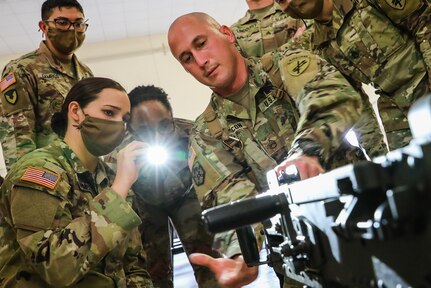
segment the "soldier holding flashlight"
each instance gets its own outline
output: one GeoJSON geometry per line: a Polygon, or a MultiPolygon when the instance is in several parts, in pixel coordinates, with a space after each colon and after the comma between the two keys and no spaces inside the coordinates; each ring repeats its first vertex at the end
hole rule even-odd
{"type": "MultiPolygon", "coordinates": [[[[133,187],[137,199],[135,207],[142,221],[141,230],[141,235],[148,262],[148,270],[156,287],[173,287],[173,274],[172,255],[170,249],[170,239],[168,221],[172,222],[187,254],[198,252],[216,256],[211,248],[213,237],[205,231],[200,217],[201,209],[192,182],[191,174],[187,166],[188,140],[192,122],[184,119],[173,118],[172,109],[167,96],[163,89],[152,86],[138,86],[129,93],[131,105],[131,116],[127,134],[122,144],[109,156],[104,159],[111,167],[115,169],[116,152],[129,143],[135,140],[143,141],[149,145],[148,152],[143,157],[144,164],[139,177],[133,187]],[[164,164],[163,159],[167,160],[164,164]]],[[[202,266],[194,266],[195,277],[200,287],[218,287],[212,272],[202,266]]]]}

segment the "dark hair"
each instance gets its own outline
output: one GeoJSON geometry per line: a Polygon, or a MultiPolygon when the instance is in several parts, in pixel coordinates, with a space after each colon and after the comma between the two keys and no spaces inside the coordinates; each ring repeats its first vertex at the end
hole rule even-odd
{"type": "Polygon", "coordinates": [[[135,88],[128,94],[132,109],[137,106],[141,103],[145,101],[154,100],[161,102],[172,115],[172,108],[170,102],[169,102],[167,93],[161,88],[150,85],[146,86],[142,85],[135,88]]]}
{"type": "Polygon", "coordinates": [[[54,113],[51,120],[51,127],[54,132],[63,138],[66,132],[67,124],[68,107],[71,102],[75,101],[79,104],[81,108],[84,108],[90,103],[97,99],[100,92],[105,89],[110,88],[125,92],[126,93],[125,89],[117,82],[113,80],[108,78],[98,77],[90,77],[79,81],[72,87],[68,93],[62,106],[61,111],[54,113]]]}
{"type": "Polygon", "coordinates": [[[47,0],[42,4],[41,13],[41,18],[42,20],[46,20],[51,16],[52,10],[53,9],[58,7],[59,8],[66,7],[70,8],[73,7],[77,9],[83,14],[84,14],[83,9],[79,2],[75,0],[47,0]]]}

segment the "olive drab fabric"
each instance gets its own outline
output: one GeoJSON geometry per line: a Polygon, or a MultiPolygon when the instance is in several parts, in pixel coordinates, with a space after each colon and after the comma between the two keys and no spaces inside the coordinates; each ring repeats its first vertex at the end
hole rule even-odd
{"type": "Polygon", "coordinates": [[[91,70],[73,55],[70,67],[57,59],[49,50],[43,40],[38,49],[8,63],[3,70],[0,88],[0,138],[7,169],[22,156],[35,149],[43,147],[52,142],[57,136],[50,127],[51,118],[54,113],[60,110],[66,96],[72,86],[81,79],[92,76],[91,70]]]}
{"type": "MultiPolygon", "coordinates": [[[[132,187],[135,194],[134,207],[142,221],[140,228],[142,243],[146,254],[147,268],[152,278],[155,287],[166,288],[173,288],[173,268],[169,227],[168,222],[171,221],[176,230],[185,251],[188,255],[195,252],[205,253],[217,257],[217,253],[212,250],[213,236],[205,230],[201,218],[202,211],[192,184],[192,177],[187,165],[188,148],[190,131],[193,125],[192,121],[174,117],[175,129],[175,137],[170,137],[164,144],[169,152],[167,165],[158,168],[145,164],[137,181],[132,187]]],[[[212,272],[205,267],[193,265],[194,274],[199,287],[206,288],[219,287],[212,272]]],[[[116,166],[116,155],[120,149],[135,140],[145,140],[133,134],[137,132],[128,132],[125,140],[116,150],[105,158],[106,163],[115,170],[116,166]]]]}
{"type": "MultiPolygon", "coordinates": [[[[202,115],[198,117],[192,130],[189,157],[189,164],[199,201],[204,209],[258,194],[255,184],[244,171],[244,163],[240,164],[234,151],[241,150],[246,163],[252,170],[260,187],[264,192],[267,187],[266,172],[284,159],[294,143],[303,140],[319,143],[319,157],[326,170],[341,164],[341,157],[347,162],[346,152],[352,147],[346,147],[342,140],[345,134],[358,119],[362,110],[361,97],[337,70],[315,55],[303,50],[287,50],[282,52],[273,52],[270,56],[282,82],[281,87],[273,83],[261,63],[247,60],[249,75],[248,80],[250,105],[248,109],[214,93],[211,97],[210,104],[223,132],[218,138],[210,129],[209,115],[202,115]],[[337,158],[337,154],[343,155],[337,158]]],[[[236,238],[232,232],[216,235],[216,246],[220,252],[229,257],[240,252],[236,238]]]]}
{"type": "MultiPolygon", "coordinates": [[[[417,99],[426,93],[428,77],[423,56],[412,37],[397,27],[388,18],[384,11],[371,6],[367,0],[352,1],[348,0],[334,0],[334,5],[332,21],[325,23],[315,21],[311,44],[315,52],[339,69],[342,74],[358,87],[363,83],[372,83],[377,89],[380,96],[378,100],[378,108],[386,133],[390,150],[407,145],[412,140],[407,120],[407,112],[411,104],[417,99]]],[[[418,2],[416,1],[402,1],[407,2],[418,2]]]]}
{"type": "MultiPolygon", "coordinates": [[[[370,3],[381,10],[387,16],[388,16],[395,25],[401,28],[412,36],[420,50],[424,59],[428,73],[428,75],[431,75],[431,1],[429,0],[403,1],[405,0],[366,0],[370,3]]],[[[431,76],[429,76],[429,85],[431,88],[431,76]]]]}
{"type": "Polygon", "coordinates": [[[87,288],[102,287],[153,287],[150,277],[146,270],[138,228],[141,221],[132,208],[133,194],[131,190],[125,200],[110,188],[115,174],[100,160],[96,172],[92,173],[86,169],[71,149],[62,141],[56,140],[51,144],[27,154],[14,164],[7,175],[1,188],[0,211],[3,217],[0,227],[0,287],[13,287],[43,288],[52,287],[83,287],[87,288]]]}
{"type": "MultiPolygon", "coordinates": [[[[266,53],[271,52],[275,50],[293,38],[299,29],[305,29],[305,25],[303,21],[286,15],[276,3],[272,5],[258,10],[247,10],[246,15],[230,26],[235,35],[237,44],[241,52],[244,57],[259,57],[266,53]]],[[[301,43],[295,42],[296,48],[302,48],[309,47],[309,39],[303,37],[301,43]]]]}

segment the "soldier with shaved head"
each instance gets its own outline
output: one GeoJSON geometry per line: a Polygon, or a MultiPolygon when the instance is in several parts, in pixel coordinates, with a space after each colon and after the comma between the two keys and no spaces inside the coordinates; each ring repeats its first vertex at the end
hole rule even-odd
{"type": "MultiPolygon", "coordinates": [[[[352,160],[348,155],[353,155],[356,151],[344,141],[344,136],[358,119],[362,110],[361,97],[344,77],[332,66],[314,54],[303,50],[287,50],[265,54],[260,61],[244,58],[235,47],[235,37],[231,29],[204,13],[189,13],[178,18],[171,24],[168,34],[168,40],[171,52],[187,72],[213,91],[208,107],[196,120],[191,136],[189,163],[198,197],[204,209],[255,195],[267,189],[266,172],[279,164],[277,169],[281,170],[291,164],[295,164],[303,180],[352,160]]],[[[210,267],[222,285],[238,287],[254,280],[257,275],[257,267],[246,267],[233,231],[216,236],[215,246],[226,258],[214,259],[206,255],[192,255],[192,262],[210,267]]],[[[256,235],[261,238],[257,230],[256,235]]]]}

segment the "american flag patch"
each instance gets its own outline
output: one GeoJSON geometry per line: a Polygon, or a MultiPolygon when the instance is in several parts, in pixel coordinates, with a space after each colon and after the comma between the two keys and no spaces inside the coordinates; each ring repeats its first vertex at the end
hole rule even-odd
{"type": "Polygon", "coordinates": [[[13,73],[10,73],[1,80],[0,85],[0,91],[2,92],[7,88],[13,84],[16,83],[16,79],[13,73]]]}
{"type": "Polygon", "coordinates": [[[53,189],[56,185],[60,178],[60,175],[58,174],[53,173],[40,168],[32,167],[28,167],[21,178],[21,180],[22,180],[34,183],[39,184],[50,189],[53,189]]]}

